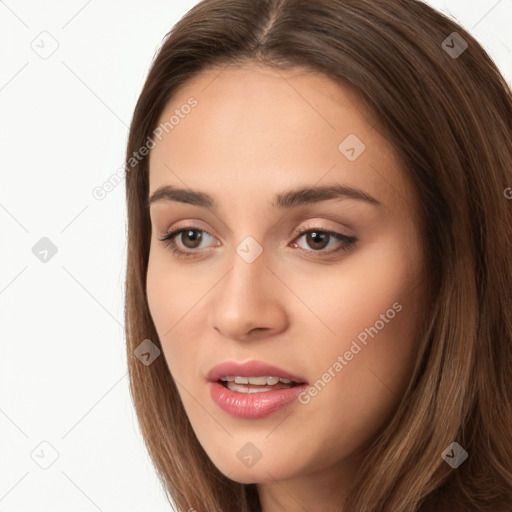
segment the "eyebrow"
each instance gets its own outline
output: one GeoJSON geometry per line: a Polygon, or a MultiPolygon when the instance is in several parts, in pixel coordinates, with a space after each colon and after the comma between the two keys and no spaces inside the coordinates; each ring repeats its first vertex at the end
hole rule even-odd
{"type": "MultiPolygon", "coordinates": [[[[354,199],[363,201],[376,206],[382,206],[381,202],[369,194],[357,188],[350,186],[338,184],[298,188],[277,194],[271,204],[272,208],[284,209],[288,209],[296,207],[300,205],[311,204],[332,199],[354,199]]],[[[158,188],[149,198],[148,203],[148,207],[154,203],[168,201],[174,201],[198,206],[214,210],[218,210],[218,204],[212,196],[204,192],[196,191],[189,189],[183,189],[167,185],[158,188]]]]}

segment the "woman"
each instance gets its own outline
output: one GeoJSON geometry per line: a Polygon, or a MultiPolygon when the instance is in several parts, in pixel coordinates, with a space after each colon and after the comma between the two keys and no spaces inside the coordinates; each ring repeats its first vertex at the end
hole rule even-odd
{"type": "Polygon", "coordinates": [[[289,511],[398,512],[512,510],[512,224],[512,204],[507,193],[512,185],[512,93],[496,66],[474,38],[450,19],[414,0],[205,0],[192,9],[170,32],[155,59],[135,109],[127,149],[128,256],[126,286],[126,328],[131,390],[144,439],[168,495],[180,511],[289,511]]]}

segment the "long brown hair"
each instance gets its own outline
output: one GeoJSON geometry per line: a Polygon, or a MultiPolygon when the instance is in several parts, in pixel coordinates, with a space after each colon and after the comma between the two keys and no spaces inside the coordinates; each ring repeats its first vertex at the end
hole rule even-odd
{"type": "Polygon", "coordinates": [[[126,185],[128,217],[128,243],[125,318],[130,387],[143,438],[166,491],[180,511],[217,512],[260,511],[256,484],[237,484],[219,472],[199,444],[179,398],[178,391],[163,356],[147,367],[134,356],[134,349],[146,338],[161,346],[148,307],[145,284],[151,233],[148,205],[148,156],[140,157],[140,149],[147,145],[164,108],[177,89],[203,70],[228,64],[261,63],[279,70],[300,67],[321,73],[356,92],[379,120],[378,129],[397,150],[408,178],[418,193],[426,267],[426,301],[419,354],[410,384],[391,422],[375,440],[343,508],[352,512],[405,512],[489,510],[512,499],[512,200],[512,114],[512,89],[479,43],[456,22],[417,0],[204,0],[188,12],[168,33],[154,61],[134,111],[127,148],[126,185]],[[454,440],[468,452],[468,458],[455,470],[440,455],[454,440]]]}

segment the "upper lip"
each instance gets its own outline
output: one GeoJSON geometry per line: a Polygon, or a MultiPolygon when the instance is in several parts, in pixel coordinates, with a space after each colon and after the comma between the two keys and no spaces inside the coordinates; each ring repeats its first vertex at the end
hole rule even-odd
{"type": "Polygon", "coordinates": [[[247,362],[227,361],[223,362],[217,365],[210,370],[207,375],[207,379],[212,382],[218,381],[221,377],[228,376],[256,377],[259,376],[272,376],[289,379],[294,382],[299,383],[306,383],[306,379],[300,376],[295,375],[276,366],[262,361],[252,360],[247,362]]]}

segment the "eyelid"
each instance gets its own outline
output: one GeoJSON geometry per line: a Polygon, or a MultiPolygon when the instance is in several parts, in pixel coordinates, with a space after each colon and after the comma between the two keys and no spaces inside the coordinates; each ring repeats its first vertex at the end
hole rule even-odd
{"type": "Polygon", "coordinates": [[[337,227],[332,227],[321,225],[327,221],[318,220],[314,220],[308,219],[302,224],[294,229],[292,233],[294,235],[303,233],[306,231],[310,231],[314,230],[338,234],[348,238],[354,238],[354,236],[347,233],[353,231],[347,226],[339,227],[339,222],[337,227]]]}
{"type": "MultiPolygon", "coordinates": [[[[164,238],[168,237],[171,235],[177,235],[183,230],[191,230],[203,232],[214,238],[209,231],[200,227],[196,224],[187,223],[181,224],[179,223],[174,226],[163,233],[160,241],[164,238]]],[[[292,232],[292,236],[297,236],[303,234],[308,231],[315,230],[333,234],[339,234],[345,236],[343,237],[351,238],[350,235],[339,233],[335,230],[327,227],[321,226],[317,223],[311,223],[315,225],[310,226],[296,227],[292,232]]]]}
{"type": "MultiPolygon", "coordinates": [[[[345,225],[342,227],[333,227],[323,226],[320,224],[326,220],[315,220],[315,217],[311,217],[304,220],[305,225],[300,225],[292,230],[293,235],[299,234],[304,231],[310,229],[314,229],[329,232],[338,232],[339,230],[352,231],[349,227],[345,225]]],[[[201,227],[202,221],[192,218],[185,221],[180,221],[167,230],[164,231],[163,236],[165,236],[172,232],[175,232],[181,229],[192,229],[205,232],[211,236],[213,236],[208,230],[201,227]]],[[[351,237],[351,235],[346,233],[340,233],[347,237],[351,237]]]]}

